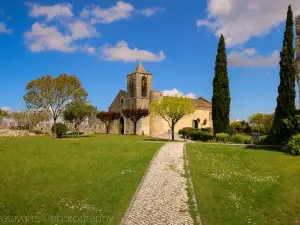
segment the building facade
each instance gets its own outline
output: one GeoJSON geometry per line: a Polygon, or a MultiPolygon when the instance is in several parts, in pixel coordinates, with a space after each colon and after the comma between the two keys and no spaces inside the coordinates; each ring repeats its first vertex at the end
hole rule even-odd
{"type": "MultiPolygon", "coordinates": [[[[131,109],[140,108],[149,109],[153,101],[160,101],[164,96],[162,91],[152,91],[152,74],[144,69],[143,65],[139,62],[134,72],[127,75],[127,91],[121,89],[109,107],[109,111],[114,111],[122,113],[122,109],[131,109]]],[[[178,122],[175,127],[175,132],[184,127],[191,127],[200,128],[200,124],[206,119],[208,123],[204,127],[212,127],[212,115],[211,117],[212,107],[211,102],[201,97],[197,99],[190,99],[195,105],[196,109],[194,113],[185,117],[178,122]]],[[[140,120],[137,125],[137,134],[154,135],[162,133],[167,133],[170,128],[165,120],[152,114],[149,115],[149,116],[140,120]]],[[[111,126],[111,132],[116,133],[133,134],[133,123],[123,116],[118,121],[114,121],[111,126]]]]}

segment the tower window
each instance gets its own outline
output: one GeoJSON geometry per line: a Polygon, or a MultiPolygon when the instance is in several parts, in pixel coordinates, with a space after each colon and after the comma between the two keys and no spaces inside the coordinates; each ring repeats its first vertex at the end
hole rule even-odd
{"type": "Polygon", "coordinates": [[[131,97],[135,97],[135,89],[134,80],[132,76],[130,79],[130,95],[131,97]]]}
{"type": "Polygon", "coordinates": [[[141,89],[142,97],[147,97],[147,77],[145,76],[143,77],[142,78],[142,82],[141,89]]]}

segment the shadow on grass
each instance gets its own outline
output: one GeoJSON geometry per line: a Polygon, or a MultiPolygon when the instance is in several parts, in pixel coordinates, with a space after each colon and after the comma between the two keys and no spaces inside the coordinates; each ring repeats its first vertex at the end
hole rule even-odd
{"type": "Polygon", "coordinates": [[[245,149],[263,150],[270,151],[274,151],[283,153],[287,153],[286,152],[282,146],[276,145],[248,145],[244,147],[246,148],[245,149]]]}
{"type": "Polygon", "coordinates": [[[90,138],[94,136],[89,135],[82,135],[70,134],[66,134],[68,135],[65,135],[61,138],[65,139],[72,138],[90,138]]]}
{"type": "Polygon", "coordinates": [[[144,138],[143,141],[149,141],[164,142],[182,142],[184,141],[175,140],[173,141],[169,139],[155,138],[144,138]]]}

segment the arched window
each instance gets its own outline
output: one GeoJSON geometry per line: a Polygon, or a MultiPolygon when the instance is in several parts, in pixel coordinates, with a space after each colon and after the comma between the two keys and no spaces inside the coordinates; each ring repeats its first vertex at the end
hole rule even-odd
{"type": "Polygon", "coordinates": [[[199,127],[199,123],[198,120],[193,120],[193,122],[192,127],[196,129],[200,128],[199,127]]]}
{"type": "Polygon", "coordinates": [[[212,113],[209,113],[209,122],[211,122],[212,118],[212,113]]]}
{"type": "Polygon", "coordinates": [[[147,78],[145,75],[143,78],[142,76],[141,89],[142,97],[147,97],[147,78]]]}
{"type": "Polygon", "coordinates": [[[135,86],[134,88],[135,84],[134,86],[134,80],[132,76],[130,79],[130,95],[131,97],[135,97],[135,86]]]}

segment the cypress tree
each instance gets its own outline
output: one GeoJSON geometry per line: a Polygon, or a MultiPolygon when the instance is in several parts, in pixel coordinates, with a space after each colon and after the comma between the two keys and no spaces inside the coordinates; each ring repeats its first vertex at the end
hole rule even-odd
{"type": "Polygon", "coordinates": [[[226,53],[225,40],[223,35],[221,35],[220,40],[218,46],[218,50],[216,58],[215,69],[214,68],[215,74],[213,81],[213,87],[212,110],[212,115],[214,132],[215,134],[220,133],[227,133],[229,127],[230,105],[231,97],[230,99],[229,81],[227,67],[227,60],[226,53]]]}
{"type": "Polygon", "coordinates": [[[278,89],[277,106],[275,111],[275,115],[273,123],[273,130],[276,134],[285,136],[285,127],[283,122],[283,118],[284,119],[290,118],[294,116],[296,107],[295,106],[295,100],[296,94],[295,90],[296,68],[294,62],[294,51],[295,53],[293,42],[293,24],[294,26],[293,15],[291,5],[289,5],[287,14],[286,25],[284,36],[283,45],[282,50],[280,54],[280,83],[278,89]]]}

